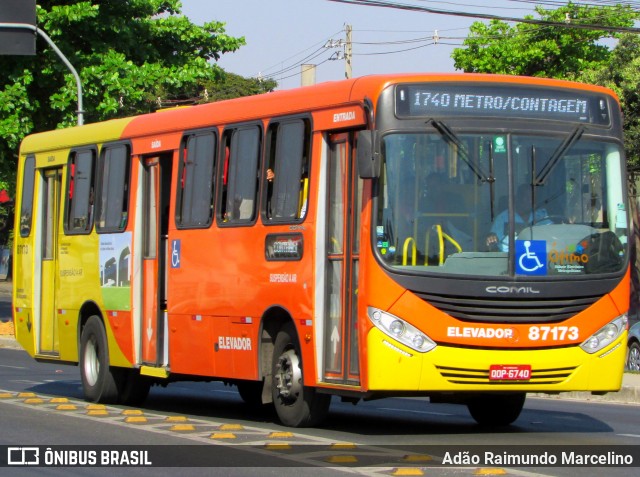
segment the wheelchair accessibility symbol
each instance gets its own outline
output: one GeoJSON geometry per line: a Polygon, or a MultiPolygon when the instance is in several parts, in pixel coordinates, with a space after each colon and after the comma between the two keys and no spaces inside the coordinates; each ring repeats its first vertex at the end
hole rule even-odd
{"type": "Polygon", "coordinates": [[[516,261],[516,274],[523,275],[547,275],[547,264],[546,241],[542,240],[517,240],[515,253],[516,261]]]}
{"type": "Polygon", "coordinates": [[[171,268],[180,268],[181,248],[181,244],[180,240],[172,240],[171,245],[171,268]]]}

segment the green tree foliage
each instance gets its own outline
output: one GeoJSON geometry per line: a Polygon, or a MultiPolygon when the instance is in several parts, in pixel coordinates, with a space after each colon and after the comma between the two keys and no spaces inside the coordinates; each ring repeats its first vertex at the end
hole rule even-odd
{"type": "Polygon", "coordinates": [[[608,62],[604,63],[593,69],[581,72],[577,78],[584,82],[602,85],[613,89],[619,96],[624,113],[625,147],[629,168],[637,174],[640,170],[640,37],[636,34],[628,34],[623,36],[612,51],[608,62]]]}
{"type": "MultiPolygon", "coordinates": [[[[207,84],[215,84],[224,72],[214,63],[222,54],[234,51],[244,44],[244,39],[227,36],[223,23],[213,21],[200,26],[194,24],[181,13],[181,2],[176,0],[37,0],[38,27],[47,33],[79,73],[83,87],[83,98],[86,123],[147,112],[190,98],[200,98],[207,84]]],[[[46,42],[38,37],[36,56],[0,56],[0,184],[11,186],[15,172],[15,161],[20,141],[29,133],[76,125],[77,121],[77,88],[73,76],[46,42]]]]}
{"type": "Polygon", "coordinates": [[[246,78],[232,73],[224,72],[222,76],[219,80],[202,82],[202,85],[205,89],[205,94],[202,95],[200,102],[204,102],[217,101],[258,94],[267,93],[273,91],[277,86],[277,82],[269,79],[265,80],[261,80],[253,78],[246,78]]]}
{"type": "MultiPolygon", "coordinates": [[[[469,35],[464,42],[464,48],[458,48],[453,51],[454,66],[466,72],[505,74],[559,78],[575,75],[581,71],[593,69],[608,61],[612,50],[600,41],[606,38],[617,38],[620,34],[598,30],[592,30],[524,23],[518,23],[512,26],[499,20],[493,20],[488,24],[479,21],[472,24],[469,35]]],[[[570,3],[553,11],[535,7],[540,20],[548,22],[599,25],[610,27],[631,27],[640,14],[634,11],[628,6],[598,7],[570,3]]],[[[533,20],[533,16],[524,17],[533,20]]]]}
{"type": "MultiPolygon", "coordinates": [[[[625,118],[625,147],[630,168],[640,168],[640,102],[639,98],[640,74],[640,41],[636,35],[615,33],[599,30],[589,30],[566,27],[519,23],[512,26],[501,21],[494,20],[486,24],[480,21],[472,24],[468,38],[464,42],[464,48],[456,48],[452,54],[455,67],[466,72],[521,75],[575,80],[607,86],[615,90],[620,98],[625,118]]],[[[536,13],[542,21],[580,24],[599,25],[609,27],[632,27],[640,17],[640,13],[622,5],[599,7],[569,3],[565,6],[551,11],[536,6],[536,13]]]]}

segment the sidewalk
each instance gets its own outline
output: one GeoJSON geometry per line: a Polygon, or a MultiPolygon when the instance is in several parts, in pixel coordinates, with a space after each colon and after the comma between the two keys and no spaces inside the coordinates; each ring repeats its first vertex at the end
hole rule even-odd
{"type": "MultiPolygon", "coordinates": [[[[598,402],[610,402],[636,404],[640,404],[640,373],[624,373],[622,387],[619,392],[612,392],[602,396],[594,396],[587,392],[574,392],[562,393],[558,395],[552,395],[533,393],[528,395],[531,397],[539,397],[551,399],[573,399],[598,402]]],[[[11,317],[0,317],[0,348],[22,349],[17,343],[14,337],[13,325],[11,317]]],[[[0,301],[11,301],[12,282],[0,281],[0,301]]]]}

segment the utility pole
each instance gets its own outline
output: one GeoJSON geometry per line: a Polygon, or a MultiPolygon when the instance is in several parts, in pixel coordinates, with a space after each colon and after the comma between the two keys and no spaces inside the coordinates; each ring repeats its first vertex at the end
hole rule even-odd
{"type": "Polygon", "coordinates": [[[349,79],[352,78],[352,25],[345,25],[346,29],[346,36],[345,51],[344,55],[345,59],[345,78],[349,79]]]}
{"type": "Polygon", "coordinates": [[[328,40],[324,47],[325,48],[342,48],[342,51],[335,51],[328,60],[345,60],[345,78],[349,79],[352,78],[352,26],[345,24],[346,40],[328,40]]]}

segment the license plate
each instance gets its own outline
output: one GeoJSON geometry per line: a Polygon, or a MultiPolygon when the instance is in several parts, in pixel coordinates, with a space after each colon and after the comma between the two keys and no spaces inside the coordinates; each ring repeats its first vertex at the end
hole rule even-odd
{"type": "Polygon", "coordinates": [[[490,380],[507,380],[528,381],[531,377],[531,365],[491,365],[489,377],[490,380]]]}

